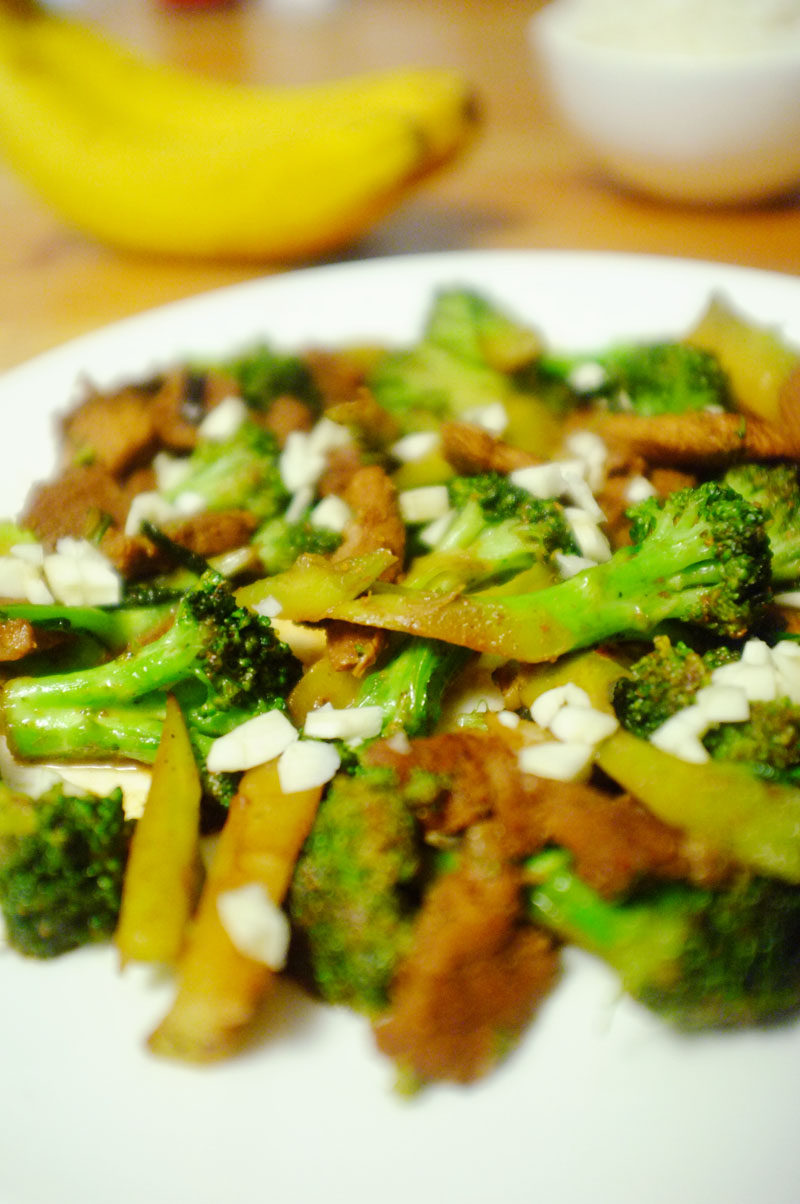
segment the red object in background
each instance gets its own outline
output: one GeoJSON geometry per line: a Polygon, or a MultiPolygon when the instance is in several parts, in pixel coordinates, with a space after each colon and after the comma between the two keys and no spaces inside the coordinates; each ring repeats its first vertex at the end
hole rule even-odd
{"type": "Polygon", "coordinates": [[[162,7],[178,9],[208,8],[217,7],[230,7],[238,1],[236,0],[160,0],[162,7]]]}

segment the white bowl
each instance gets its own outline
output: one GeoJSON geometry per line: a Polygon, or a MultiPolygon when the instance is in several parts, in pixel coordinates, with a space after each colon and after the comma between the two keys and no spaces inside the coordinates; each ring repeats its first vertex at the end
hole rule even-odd
{"type": "Polygon", "coordinates": [[[555,0],[533,16],[529,25],[531,46],[557,109],[612,178],[635,189],[680,202],[722,204],[761,201],[783,195],[800,186],[800,42],[789,39],[773,47],[758,43],[749,49],[723,50],[646,48],[609,44],[583,36],[576,17],[577,7],[571,0],[555,0]]]}

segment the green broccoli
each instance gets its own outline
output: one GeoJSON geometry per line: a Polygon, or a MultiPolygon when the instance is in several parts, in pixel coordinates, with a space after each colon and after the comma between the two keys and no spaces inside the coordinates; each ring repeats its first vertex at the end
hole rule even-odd
{"type": "Polygon", "coordinates": [[[539,353],[539,341],[536,334],[483,297],[466,289],[456,287],[440,291],[435,298],[421,339],[410,349],[388,352],[382,356],[369,374],[368,383],[377,401],[408,429],[429,427],[434,419],[457,417],[470,410],[508,399],[516,390],[511,376],[539,353]]]}
{"type": "MultiPolygon", "coordinates": [[[[452,478],[448,486],[451,514],[444,530],[429,551],[412,559],[403,581],[404,592],[421,590],[444,593],[502,584],[537,565],[546,566],[554,550],[577,551],[560,503],[536,498],[501,475],[489,472],[477,476],[452,478]]],[[[410,736],[429,734],[438,723],[444,693],[470,658],[469,650],[444,640],[411,637],[392,647],[388,660],[364,677],[357,699],[357,705],[381,705],[385,715],[384,733],[400,727],[410,736]]]]}
{"type": "Polygon", "coordinates": [[[106,940],[114,933],[120,906],[123,877],[132,825],[124,816],[121,791],[117,789],[106,797],[78,796],[67,793],[62,786],[55,786],[36,800],[10,790],[6,784],[0,782],[0,903],[10,944],[25,955],[50,958],[91,942],[106,940]]]}
{"type": "MultiPolygon", "coordinates": [[[[617,718],[625,729],[642,738],[647,738],[671,716],[694,704],[698,690],[711,685],[713,669],[738,659],[739,652],[725,647],[710,649],[701,654],[679,642],[673,645],[667,637],[656,637],[653,649],[631,665],[628,675],[620,678],[613,687],[612,702],[617,718]]],[[[800,706],[785,696],[767,701],[749,702],[747,719],[714,723],[701,737],[703,745],[715,760],[740,762],[762,778],[788,784],[796,782],[800,773],[800,706]]]]}
{"type": "Polygon", "coordinates": [[[552,390],[554,386],[572,392],[574,403],[601,400],[611,411],[627,411],[643,416],[671,413],[677,414],[713,408],[730,409],[732,404],[728,379],[719,362],[712,353],[684,342],[654,342],[654,343],[614,345],[597,353],[562,354],[546,353],[536,363],[536,374],[541,387],[552,390]]]}
{"type": "Polygon", "coordinates": [[[260,343],[222,362],[218,367],[236,381],[243,399],[255,411],[267,411],[274,400],[283,395],[290,395],[309,404],[315,412],[320,407],[320,396],[309,366],[300,356],[278,351],[265,343],[260,343]]]}
{"type": "Polygon", "coordinates": [[[39,604],[20,602],[5,603],[0,608],[0,621],[23,618],[40,630],[69,634],[84,634],[94,637],[102,650],[116,654],[136,646],[173,617],[181,592],[163,592],[161,598],[150,603],[124,603],[102,606],[73,606],[55,603],[39,604]]]}
{"type": "Polygon", "coordinates": [[[739,493],[750,503],[760,508],[765,516],[765,525],[772,553],[772,580],[775,586],[785,586],[797,582],[800,577],[800,488],[797,465],[775,464],[766,465],[755,462],[748,462],[729,468],[723,479],[724,484],[739,493]]]}
{"type": "Polygon", "coordinates": [[[272,433],[252,421],[245,420],[228,438],[219,441],[201,440],[183,462],[183,471],[176,482],[161,490],[162,496],[172,503],[183,494],[197,495],[209,510],[245,509],[263,521],[283,511],[290,499],[280,475],[278,445],[272,433]]]}
{"type": "Polygon", "coordinates": [[[748,719],[740,723],[724,723],[711,728],[703,738],[703,744],[714,759],[739,762],[748,766],[751,771],[766,779],[787,783],[796,783],[800,777],[800,705],[785,697],[765,702],[761,701],[751,702],[748,719]]]}
{"type": "Polygon", "coordinates": [[[282,515],[267,520],[256,532],[251,541],[265,573],[271,575],[286,571],[303,554],[329,555],[341,544],[341,535],[329,529],[312,525],[307,514],[300,519],[291,520],[282,515]]]}
{"type": "Polygon", "coordinates": [[[412,924],[418,901],[420,876],[423,866],[420,837],[409,801],[415,786],[400,786],[391,770],[361,768],[351,775],[339,773],[322,801],[310,835],[298,860],[289,897],[289,912],[314,985],[326,1002],[346,1004],[370,1015],[381,1011],[386,1005],[388,988],[396,967],[410,945],[412,924]]]}
{"type": "Polygon", "coordinates": [[[355,700],[356,706],[380,706],[384,714],[382,735],[402,729],[409,738],[431,734],[440,719],[444,694],[472,656],[468,649],[442,642],[412,637],[401,641],[399,647],[393,647],[387,660],[364,677],[355,700]]]}
{"type": "Polygon", "coordinates": [[[537,498],[499,473],[488,472],[473,476],[455,476],[447,484],[451,513],[445,527],[430,549],[412,560],[403,582],[404,588],[435,590],[441,592],[457,589],[473,590],[504,583],[536,564],[548,565],[556,551],[577,553],[578,547],[564,514],[564,509],[557,500],[537,498]]]}
{"type": "Polygon", "coordinates": [[[613,687],[612,702],[616,715],[623,727],[638,736],[646,739],[671,716],[693,703],[698,690],[711,684],[711,675],[715,668],[738,657],[738,653],[723,646],[699,653],[682,641],[672,642],[667,635],[655,636],[653,649],[634,662],[627,676],[620,677],[613,687]]]}
{"type": "Polygon", "coordinates": [[[531,593],[474,593],[446,599],[431,591],[422,592],[387,586],[366,597],[334,607],[328,617],[416,634],[531,663],[551,659],[575,649],[614,639],[654,635],[665,624],[688,624],[727,638],[742,638],[761,614],[769,598],[770,554],[761,512],[729,488],[710,482],[676,491],[662,501],[650,498],[631,510],[631,545],[618,548],[607,561],[596,564],[561,582],[531,593]]]}
{"type": "Polygon", "coordinates": [[[575,874],[568,852],[550,848],[528,861],[529,911],[531,920],[606,961],[619,976],[622,986],[632,997],[679,1027],[693,1029],[775,1021],[800,1008],[800,888],[770,878],[746,875],[731,885],[712,890],[681,883],[655,886],[630,898],[605,900],[575,874]]]}
{"type": "Polygon", "coordinates": [[[147,762],[153,759],[160,738],[166,693],[173,692],[182,707],[191,735],[199,749],[253,715],[273,708],[285,708],[285,697],[300,675],[300,664],[286,646],[278,640],[268,619],[237,605],[227,581],[210,570],[179,601],[172,624],[159,637],[127,654],[87,669],[38,677],[17,677],[7,682],[0,693],[7,739],[18,756],[29,759],[52,757],[64,760],[121,757],[147,762]]]}

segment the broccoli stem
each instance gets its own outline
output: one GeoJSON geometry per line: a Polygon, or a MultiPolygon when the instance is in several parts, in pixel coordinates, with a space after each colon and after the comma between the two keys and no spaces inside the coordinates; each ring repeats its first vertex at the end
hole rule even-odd
{"type": "Polygon", "coordinates": [[[760,513],[732,491],[711,483],[675,492],[662,506],[642,503],[632,528],[633,545],[619,548],[607,561],[592,566],[564,581],[532,593],[499,595],[487,592],[447,598],[435,593],[392,587],[377,588],[371,596],[337,606],[326,616],[445,641],[531,663],[552,659],[569,651],[616,638],[653,634],[666,621],[696,624],[729,638],[743,637],[769,596],[769,547],[760,513]]]}
{"type": "Polygon", "coordinates": [[[570,651],[617,637],[650,634],[666,621],[691,616],[716,577],[713,566],[701,564],[687,570],[678,581],[676,575],[647,578],[649,568],[662,568],[647,562],[655,558],[625,547],[608,560],[557,584],[525,595],[471,595],[448,599],[432,593],[382,591],[335,608],[330,617],[460,644],[471,649],[532,663],[549,660],[570,651]]]}
{"type": "Polygon", "coordinates": [[[69,632],[82,632],[93,636],[110,651],[122,651],[171,616],[177,604],[175,597],[164,602],[147,605],[125,605],[102,607],[61,605],[57,604],[7,603],[0,608],[0,620],[25,619],[38,628],[69,632]]]}
{"type": "Polygon", "coordinates": [[[357,706],[380,706],[384,713],[383,733],[388,733],[401,727],[410,738],[432,732],[440,716],[443,695],[448,685],[465,665],[471,654],[469,650],[454,645],[421,639],[411,639],[400,648],[383,668],[371,672],[364,680],[356,700],[357,706]]]}
{"type": "MultiPolygon", "coordinates": [[[[681,896],[680,905],[670,906],[666,895],[658,907],[607,901],[580,879],[572,869],[570,855],[562,849],[550,849],[526,862],[526,877],[531,884],[527,902],[531,918],[570,942],[601,958],[615,970],[626,991],[637,997],[646,985],[669,977],[686,944],[689,928],[685,898],[681,896]]],[[[696,901],[697,909],[707,902],[707,894],[698,891],[696,901]]]]}
{"type": "Polygon", "coordinates": [[[84,760],[122,757],[146,764],[152,763],[158,748],[165,716],[165,695],[154,697],[152,705],[137,703],[93,710],[82,707],[68,706],[43,709],[28,704],[27,699],[21,706],[14,700],[6,707],[6,719],[15,755],[28,760],[52,759],[66,761],[78,756],[84,760]]]}
{"type": "Polygon", "coordinates": [[[132,701],[155,690],[168,689],[193,672],[203,651],[203,643],[200,631],[192,618],[179,614],[174,624],[158,639],[144,645],[130,656],[123,656],[102,664],[85,669],[41,677],[19,677],[7,682],[2,691],[3,704],[7,718],[14,723],[24,716],[26,705],[50,707],[117,705],[132,701]]]}

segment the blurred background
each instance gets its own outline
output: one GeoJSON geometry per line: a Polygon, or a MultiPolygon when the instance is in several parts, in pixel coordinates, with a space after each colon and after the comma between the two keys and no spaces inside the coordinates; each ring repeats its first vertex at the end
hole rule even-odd
{"type": "MultiPolygon", "coordinates": [[[[641,195],[613,182],[554,111],[540,66],[530,53],[529,22],[542,3],[535,0],[248,0],[226,4],[152,0],[63,0],[56,7],[150,55],[221,79],[273,84],[301,84],[397,66],[455,67],[475,85],[483,117],[478,134],[464,154],[427,179],[363,237],[331,256],[336,260],[466,248],[595,248],[705,258],[794,272],[800,271],[800,203],[791,190],[777,199],[737,206],[688,205],[641,195]]],[[[214,262],[119,251],[71,230],[0,156],[0,370],[74,335],[154,305],[277,270],[286,265],[264,262],[214,262]]]]}

